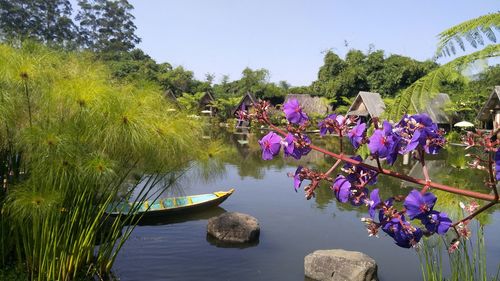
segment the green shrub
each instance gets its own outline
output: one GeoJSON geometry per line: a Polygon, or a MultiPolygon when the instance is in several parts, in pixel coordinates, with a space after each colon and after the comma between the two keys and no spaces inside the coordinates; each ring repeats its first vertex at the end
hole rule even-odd
{"type": "Polygon", "coordinates": [[[151,187],[160,183],[165,187],[172,181],[163,178],[174,178],[200,153],[199,126],[196,121],[185,117],[183,113],[167,111],[168,105],[157,86],[143,82],[139,85],[113,80],[107,68],[85,53],[62,53],[34,44],[26,43],[19,49],[0,44],[0,161],[7,174],[0,175],[5,183],[2,205],[2,251],[2,262],[13,256],[18,264],[26,264],[31,279],[46,280],[73,280],[82,272],[104,276],[109,273],[118,252],[135,225],[135,220],[109,220],[105,212],[109,205],[121,197],[128,199],[139,183],[142,187],[135,198],[139,200],[146,198],[151,187]],[[132,173],[140,176],[134,178],[132,173]]]}

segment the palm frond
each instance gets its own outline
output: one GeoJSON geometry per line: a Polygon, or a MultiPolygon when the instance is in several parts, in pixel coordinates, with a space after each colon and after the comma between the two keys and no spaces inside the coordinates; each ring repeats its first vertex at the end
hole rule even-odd
{"type": "Polygon", "coordinates": [[[485,38],[489,41],[495,43],[498,41],[495,32],[500,30],[500,12],[489,14],[464,22],[442,32],[438,35],[439,39],[438,47],[436,53],[436,57],[449,56],[456,53],[455,43],[459,46],[462,51],[465,51],[466,46],[463,39],[464,39],[474,48],[485,45],[485,38]]]}

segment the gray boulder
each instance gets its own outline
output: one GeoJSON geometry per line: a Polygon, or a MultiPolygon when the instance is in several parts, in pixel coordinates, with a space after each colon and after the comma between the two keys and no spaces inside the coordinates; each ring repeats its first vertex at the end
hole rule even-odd
{"type": "Polygon", "coordinates": [[[363,253],[352,251],[347,251],[339,249],[335,249],[333,250],[318,250],[310,254],[305,257],[304,267],[306,276],[315,280],[326,281],[377,281],[377,265],[374,259],[363,253]]]}
{"type": "Polygon", "coordinates": [[[254,242],[259,238],[260,232],[260,228],[258,220],[250,215],[234,212],[227,212],[223,214],[209,219],[207,229],[208,234],[221,241],[233,243],[241,243],[254,242]]]}

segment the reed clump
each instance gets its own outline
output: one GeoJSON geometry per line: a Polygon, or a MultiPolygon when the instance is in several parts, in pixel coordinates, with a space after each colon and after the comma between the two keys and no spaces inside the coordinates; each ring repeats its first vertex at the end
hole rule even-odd
{"type": "Polygon", "coordinates": [[[158,86],[142,81],[127,83],[113,79],[105,65],[95,60],[91,54],[56,51],[33,43],[25,42],[18,48],[0,44],[0,172],[1,186],[0,256],[3,265],[22,265],[31,280],[74,280],[83,275],[104,277],[109,274],[117,254],[136,223],[133,219],[115,220],[108,218],[105,211],[114,201],[134,195],[135,200],[147,199],[151,187],[161,185],[165,188],[198,157],[202,148],[199,136],[199,125],[181,112],[168,110],[171,106],[163,97],[158,86]]]}

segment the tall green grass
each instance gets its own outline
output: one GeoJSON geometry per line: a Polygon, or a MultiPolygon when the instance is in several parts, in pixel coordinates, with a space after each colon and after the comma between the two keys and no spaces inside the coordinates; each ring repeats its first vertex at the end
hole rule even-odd
{"type": "Polygon", "coordinates": [[[0,253],[2,265],[13,263],[24,265],[31,280],[73,280],[82,275],[106,277],[110,272],[117,254],[135,226],[137,218],[111,219],[104,213],[109,205],[123,198],[129,199],[133,191],[139,194],[134,199],[143,200],[156,195],[149,192],[152,186],[167,188],[179,174],[189,167],[191,161],[201,155],[203,147],[199,135],[199,125],[181,113],[167,110],[170,106],[164,99],[156,86],[142,81],[132,84],[113,80],[105,66],[94,60],[91,54],[55,51],[33,43],[24,43],[22,47],[15,48],[0,44],[0,177],[2,181],[0,227],[0,253]]]}
{"type": "Polygon", "coordinates": [[[442,281],[446,280],[455,281],[483,281],[498,280],[499,276],[500,264],[495,275],[488,274],[486,259],[486,253],[484,235],[484,228],[479,221],[475,220],[471,223],[474,227],[473,236],[467,239],[463,237],[459,239],[460,243],[458,249],[451,253],[448,252],[451,240],[455,233],[451,233],[446,237],[438,237],[434,236],[423,239],[423,243],[418,252],[421,267],[422,277],[423,281],[442,281]],[[448,271],[443,269],[449,269],[449,273],[448,271]]]}

